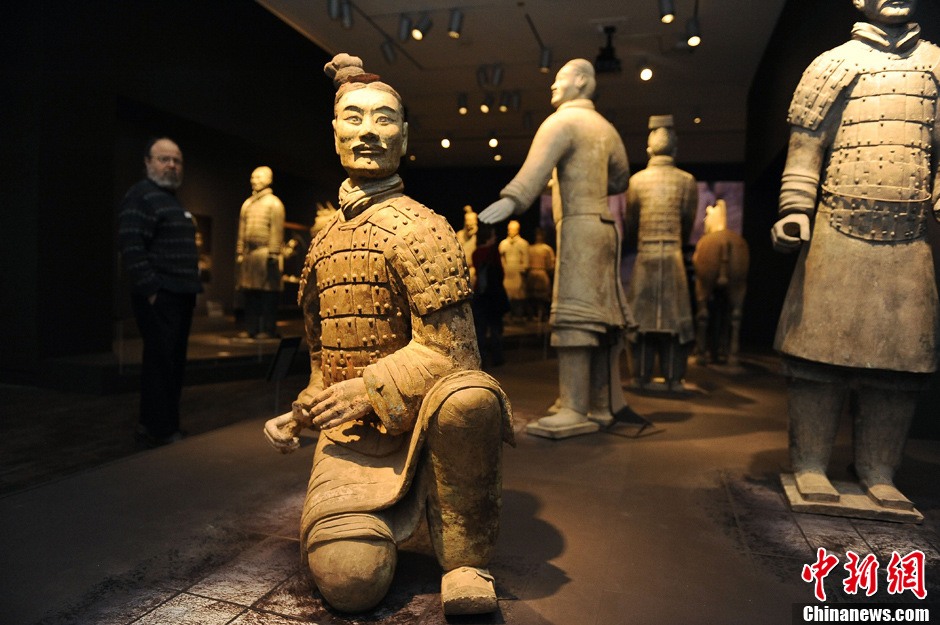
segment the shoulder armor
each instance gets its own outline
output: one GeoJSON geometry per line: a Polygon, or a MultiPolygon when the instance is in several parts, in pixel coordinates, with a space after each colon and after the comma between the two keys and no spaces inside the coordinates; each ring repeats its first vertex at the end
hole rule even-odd
{"type": "Polygon", "coordinates": [[[788,113],[788,123],[811,130],[816,130],[825,118],[829,110],[840,94],[856,77],[856,66],[845,59],[858,43],[851,41],[819,55],[804,72],[794,93],[788,113]]]}
{"type": "Polygon", "coordinates": [[[310,274],[318,258],[316,250],[319,244],[325,236],[336,224],[340,211],[336,211],[327,223],[312,239],[305,258],[304,266],[301,273],[297,297],[298,305],[303,306],[304,293],[308,282],[310,274]]]}
{"type": "Polygon", "coordinates": [[[472,293],[469,281],[469,271],[464,253],[452,228],[446,220],[426,207],[407,197],[399,197],[391,201],[390,210],[379,211],[369,220],[376,226],[390,233],[394,243],[384,252],[407,289],[413,310],[420,317],[428,314],[470,299],[472,293]]]}

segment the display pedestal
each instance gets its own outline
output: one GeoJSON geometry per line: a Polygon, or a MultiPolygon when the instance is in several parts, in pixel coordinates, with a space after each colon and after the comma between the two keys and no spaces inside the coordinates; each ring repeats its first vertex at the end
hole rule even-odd
{"type": "Polygon", "coordinates": [[[863,490],[860,484],[847,482],[831,482],[841,496],[839,502],[823,502],[805,500],[797,488],[794,476],[790,473],[783,473],[779,477],[792,511],[798,512],[904,523],[921,523],[924,517],[917,509],[907,510],[900,510],[882,507],[875,503],[863,490]]]}
{"type": "Polygon", "coordinates": [[[571,425],[550,428],[539,425],[538,421],[534,421],[528,424],[525,429],[526,433],[531,435],[553,439],[562,439],[580,435],[593,433],[599,431],[600,427],[597,423],[589,420],[571,425]]]}
{"type": "Polygon", "coordinates": [[[701,387],[683,380],[677,383],[670,384],[662,377],[654,377],[648,382],[642,384],[634,379],[629,382],[625,387],[632,391],[639,392],[646,392],[658,394],[670,394],[686,396],[697,394],[705,394],[705,392],[701,387]]]}

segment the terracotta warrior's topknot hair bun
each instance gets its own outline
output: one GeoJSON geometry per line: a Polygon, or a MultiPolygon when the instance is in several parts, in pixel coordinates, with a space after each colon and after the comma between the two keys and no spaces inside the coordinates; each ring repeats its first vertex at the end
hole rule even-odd
{"type": "Polygon", "coordinates": [[[324,67],[324,73],[332,80],[337,92],[335,101],[337,102],[342,95],[350,90],[362,88],[368,86],[382,90],[392,94],[401,102],[401,97],[393,88],[382,81],[379,75],[366,72],[363,68],[362,60],[358,57],[343,53],[339,53],[328,63],[324,67]]]}

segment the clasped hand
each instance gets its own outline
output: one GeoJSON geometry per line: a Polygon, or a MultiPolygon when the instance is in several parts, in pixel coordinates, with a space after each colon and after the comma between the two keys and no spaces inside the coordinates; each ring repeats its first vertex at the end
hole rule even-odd
{"type": "Polygon", "coordinates": [[[774,249],[779,252],[793,252],[800,248],[802,243],[810,240],[810,223],[808,215],[801,213],[794,213],[785,216],[775,223],[771,231],[771,236],[774,249]]]}
{"type": "Polygon", "coordinates": [[[332,385],[316,394],[308,404],[294,402],[292,412],[281,415],[266,422],[264,430],[266,437],[270,444],[283,453],[289,453],[299,447],[299,440],[297,436],[303,428],[308,427],[325,430],[362,418],[372,409],[363,378],[353,378],[332,385]]]}

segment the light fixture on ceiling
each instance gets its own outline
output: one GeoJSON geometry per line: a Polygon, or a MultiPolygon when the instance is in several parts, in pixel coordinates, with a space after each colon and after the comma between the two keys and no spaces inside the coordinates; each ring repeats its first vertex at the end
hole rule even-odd
{"type": "Polygon", "coordinates": [[[498,139],[496,136],[495,132],[491,132],[489,137],[488,142],[489,147],[494,148],[498,147],[499,143],[498,139]]]}
{"type": "Polygon", "coordinates": [[[494,153],[493,159],[494,161],[499,162],[502,160],[502,156],[500,153],[496,153],[495,155],[494,153]]]}
{"type": "Polygon", "coordinates": [[[341,12],[341,0],[328,0],[328,14],[330,19],[335,20],[339,19],[341,12]]]}
{"type": "Polygon", "coordinates": [[[694,7],[693,16],[688,21],[686,26],[687,44],[691,47],[697,47],[701,42],[699,18],[698,17],[698,0],[696,0],[694,7]]]}
{"type": "Polygon", "coordinates": [[[510,105],[510,92],[503,91],[500,96],[498,110],[503,113],[508,112],[510,105]]]}
{"type": "Polygon", "coordinates": [[[465,115],[468,113],[467,98],[467,93],[459,93],[457,97],[458,107],[458,113],[461,115],[465,115]]]}
{"type": "Polygon", "coordinates": [[[521,94],[517,89],[510,94],[510,109],[514,111],[519,111],[521,104],[521,94]]]}
{"type": "Polygon", "coordinates": [[[612,37],[616,30],[615,26],[605,26],[604,31],[606,38],[606,45],[600,49],[594,64],[595,70],[598,74],[605,73],[619,73],[621,70],[621,62],[617,57],[612,42],[612,37]]]}
{"type": "Polygon", "coordinates": [[[429,14],[425,13],[420,17],[418,21],[413,27],[411,31],[411,35],[413,39],[420,41],[426,36],[432,25],[432,23],[429,14]]]}
{"type": "Polygon", "coordinates": [[[546,47],[542,47],[540,52],[539,71],[542,73],[549,73],[552,63],[552,53],[551,49],[546,47]]]}
{"type": "Polygon", "coordinates": [[[486,65],[481,65],[477,71],[477,81],[479,86],[484,89],[488,88],[490,85],[490,67],[486,65]]]}
{"type": "Polygon", "coordinates": [[[640,80],[646,82],[652,79],[653,75],[653,70],[650,64],[644,59],[640,62],[638,66],[639,76],[640,80]]]}
{"type": "Polygon", "coordinates": [[[383,56],[387,63],[391,64],[395,62],[397,58],[397,54],[393,43],[390,39],[386,38],[380,46],[381,51],[383,56]]]}
{"type": "Polygon", "coordinates": [[[699,114],[694,114],[692,119],[693,123],[697,125],[702,123],[702,118],[699,114]]]}
{"type": "Polygon", "coordinates": [[[461,34],[463,15],[461,11],[455,8],[451,10],[448,29],[448,35],[454,39],[458,39],[461,34]]]}
{"type": "Polygon", "coordinates": [[[446,136],[441,139],[441,147],[445,149],[449,149],[451,147],[451,143],[450,139],[446,136]]]}
{"type": "Polygon", "coordinates": [[[344,29],[351,29],[353,26],[352,6],[349,0],[343,0],[341,8],[341,22],[344,29]]]}
{"type": "Polygon", "coordinates": [[[662,23],[669,24],[673,22],[675,18],[674,0],[659,0],[660,18],[662,23]]]}
{"type": "Polygon", "coordinates": [[[480,105],[480,111],[485,114],[489,113],[493,105],[493,98],[492,94],[487,93],[484,98],[480,105]]]}
{"type": "Polygon", "coordinates": [[[404,42],[408,40],[410,36],[411,30],[411,21],[409,17],[405,14],[401,14],[399,22],[398,36],[399,42],[404,42]]]}
{"type": "Polygon", "coordinates": [[[491,82],[493,86],[499,86],[502,81],[504,69],[502,64],[496,64],[492,66],[491,78],[491,82]]]}

